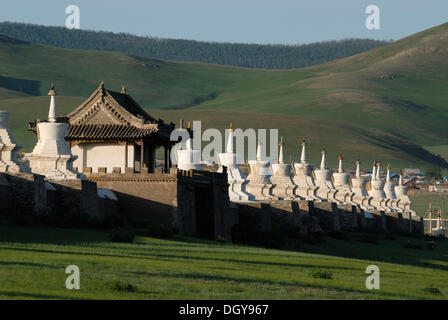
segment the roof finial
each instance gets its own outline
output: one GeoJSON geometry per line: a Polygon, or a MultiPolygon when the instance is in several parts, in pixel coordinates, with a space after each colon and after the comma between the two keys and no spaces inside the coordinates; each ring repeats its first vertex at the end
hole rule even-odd
{"type": "Polygon", "coordinates": [[[124,84],[123,84],[121,92],[123,94],[127,94],[126,88],[124,84]]]}
{"type": "Polygon", "coordinates": [[[190,129],[191,125],[191,121],[188,121],[188,124],[187,129],[190,129]]]}
{"type": "Polygon", "coordinates": [[[230,122],[229,129],[232,130],[232,122],[230,122]]]}

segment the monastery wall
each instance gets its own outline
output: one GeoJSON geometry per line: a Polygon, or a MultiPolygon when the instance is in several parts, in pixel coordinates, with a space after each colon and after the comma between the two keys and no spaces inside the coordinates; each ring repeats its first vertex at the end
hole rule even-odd
{"type": "Polygon", "coordinates": [[[12,173],[8,174],[0,174],[0,199],[3,200],[0,209],[1,213],[22,214],[32,213],[39,214],[50,212],[56,213],[60,212],[76,214],[84,213],[92,217],[100,218],[104,218],[109,211],[111,213],[116,212],[115,201],[99,198],[96,184],[92,182],[78,179],[64,180],[45,180],[43,176],[35,174],[19,173],[12,173]],[[103,209],[107,207],[107,211],[103,209]]]}
{"type": "Polygon", "coordinates": [[[96,183],[98,187],[113,190],[119,200],[118,209],[121,214],[124,214],[136,219],[150,221],[154,224],[163,224],[167,226],[172,226],[175,224],[178,204],[177,195],[178,190],[176,173],[168,174],[156,173],[152,174],[128,173],[119,174],[109,173],[91,173],[86,175],[88,180],[96,183]]]}
{"type": "Polygon", "coordinates": [[[241,203],[237,204],[239,213],[239,217],[241,224],[251,224],[263,232],[270,232],[275,228],[298,228],[302,233],[313,232],[322,232],[326,233],[337,232],[363,231],[384,232],[395,234],[411,232],[415,234],[423,234],[424,228],[422,218],[413,215],[410,220],[408,215],[404,217],[401,213],[387,213],[380,211],[365,212],[365,211],[356,206],[340,205],[330,202],[319,202],[303,200],[292,201],[284,200],[272,200],[270,201],[262,201],[254,203],[241,203]]]}

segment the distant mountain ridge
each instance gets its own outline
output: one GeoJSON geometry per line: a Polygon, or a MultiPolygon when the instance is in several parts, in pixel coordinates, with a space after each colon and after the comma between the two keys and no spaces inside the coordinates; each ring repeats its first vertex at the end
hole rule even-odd
{"type": "Polygon", "coordinates": [[[330,41],[300,45],[274,45],[223,43],[176,39],[167,39],[148,37],[141,37],[129,34],[80,30],[72,30],[62,27],[53,27],[21,23],[1,22],[0,27],[0,34],[16,39],[28,42],[73,49],[108,51],[116,51],[159,59],[182,61],[201,62],[235,66],[240,67],[270,69],[292,69],[316,65],[347,57],[385,45],[391,42],[367,39],[348,39],[337,41],[330,41]]]}

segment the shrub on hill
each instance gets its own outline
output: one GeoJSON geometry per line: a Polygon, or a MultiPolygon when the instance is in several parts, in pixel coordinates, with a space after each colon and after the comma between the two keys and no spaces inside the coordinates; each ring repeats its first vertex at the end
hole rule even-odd
{"type": "Polygon", "coordinates": [[[311,274],[313,278],[326,279],[328,280],[333,279],[333,274],[331,272],[327,271],[316,271],[311,274]]]}
{"type": "Polygon", "coordinates": [[[443,295],[440,289],[436,287],[433,285],[430,286],[425,288],[424,291],[430,294],[434,295],[438,295],[442,296],[443,295]]]}
{"type": "Polygon", "coordinates": [[[112,290],[122,292],[137,292],[138,290],[137,286],[133,285],[129,283],[118,280],[116,280],[107,283],[107,287],[112,290]]]}

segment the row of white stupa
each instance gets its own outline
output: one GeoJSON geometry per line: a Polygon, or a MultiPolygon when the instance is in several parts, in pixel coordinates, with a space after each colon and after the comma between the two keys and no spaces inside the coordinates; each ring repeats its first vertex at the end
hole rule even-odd
{"type": "MultiPolygon", "coordinates": [[[[314,169],[312,165],[307,162],[305,141],[302,142],[302,149],[300,162],[294,164],[294,174],[291,165],[284,162],[283,142],[280,143],[278,163],[272,163],[262,158],[260,142],[258,146],[256,160],[249,160],[249,173],[247,177],[243,175],[238,164],[242,156],[233,152],[233,131],[230,127],[228,141],[225,153],[220,153],[218,157],[220,166],[219,170],[222,171],[224,166],[227,168],[230,200],[234,202],[246,202],[266,200],[292,200],[296,199],[333,202],[340,204],[354,205],[366,210],[375,210],[389,212],[412,212],[410,208],[411,202],[407,195],[408,189],[402,182],[402,176],[400,175],[398,186],[390,180],[390,165],[387,169],[386,181],[380,177],[380,162],[374,162],[370,183],[371,188],[367,192],[366,185],[368,178],[360,175],[360,161],[356,162],[356,174],[352,178],[343,168],[343,158],[339,156],[339,166],[338,171],[334,172],[326,167],[326,151],[322,150],[322,157],[320,168],[314,169]]],[[[186,150],[177,150],[178,168],[186,170],[193,169],[200,170],[200,151],[192,149],[191,138],[187,143],[186,150]]]]}

